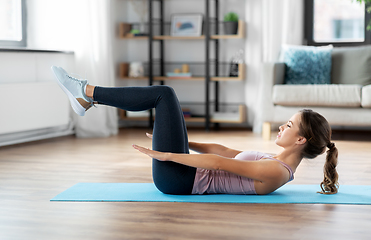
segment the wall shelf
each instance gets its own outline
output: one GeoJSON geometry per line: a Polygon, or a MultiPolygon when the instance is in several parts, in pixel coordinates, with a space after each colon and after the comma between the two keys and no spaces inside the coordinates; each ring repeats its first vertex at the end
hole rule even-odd
{"type": "MultiPolygon", "coordinates": [[[[237,34],[231,35],[210,35],[210,39],[243,39],[245,36],[245,23],[241,20],[239,20],[237,34]]],[[[206,36],[204,35],[191,37],[185,36],[181,36],[161,35],[156,35],[152,37],[155,40],[204,40],[206,36]]],[[[122,31],[119,36],[120,39],[128,39],[143,40],[147,40],[150,38],[147,36],[134,36],[130,34],[124,34],[122,31]]],[[[122,24],[128,24],[126,23],[119,23],[122,24]]]]}
{"type": "MultiPolygon", "coordinates": [[[[242,64],[238,64],[238,68],[239,76],[237,77],[224,77],[220,76],[216,77],[211,77],[210,80],[213,81],[243,81],[245,77],[245,64],[240,63],[242,64]]],[[[173,77],[159,76],[155,76],[154,75],[153,80],[158,81],[203,81],[207,78],[201,76],[197,77],[181,78],[173,77]]],[[[124,80],[149,80],[149,76],[137,77],[133,77],[125,76],[124,70],[120,69],[119,79],[124,80]]],[[[122,68],[122,65],[119,67],[122,68]]]]}

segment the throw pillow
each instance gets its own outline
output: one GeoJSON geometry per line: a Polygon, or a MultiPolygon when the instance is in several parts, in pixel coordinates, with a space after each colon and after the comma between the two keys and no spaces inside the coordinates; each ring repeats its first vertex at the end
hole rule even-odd
{"type": "Polygon", "coordinates": [[[331,66],[332,60],[331,58],[332,46],[321,47],[305,46],[296,46],[284,45],[282,48],[280,60],[286,64],[285,81],[286,84],[331,84],[331,66]]]}
{"type": "Polygon", "coordinates": [[[344,47],[334,48],[332,55],[332,73],[331,71],[332,79],[331,83],[338,84],[350,84],[371,85],[371,46],[358,46],[356,47],[344,47]]]}

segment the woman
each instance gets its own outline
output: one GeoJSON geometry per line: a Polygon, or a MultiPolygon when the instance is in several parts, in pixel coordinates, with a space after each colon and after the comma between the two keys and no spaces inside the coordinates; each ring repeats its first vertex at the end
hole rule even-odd
{"type": "Polygon", "coordinates": [[[140,111],[156,108],[156,119],[154,124],[153,135],[147,134],[152,140],[152,150],[135,145],[132,147],[153,158],[152,164],[153,178],[156,187],[165,194],[203,194],[218,193],[241,194],[269,194],[293,179],[293,175],[303,158],[314,158],[327,150],[326,162],[324,168],[324,179],[320,186],[323,194],[332,194],[337,193],[338,185],[338,175],[336,169],[338,151],[331,139],[331,129],[325,118],[312,110],[303,110],[292,116],[288,122],[280,127],[276,142],[276,144],[284,149],[275,156],[263,153],[251,151],[239,151],[216,144],[188,142],[187,132],[182,111],[175,93],[172,88],[165,86],[107,88],[89,85],[86,80],[81,80],[71,77],[62,68],[53,66],[52,68],[58,83],[68,96],[72,106],[76,113],[82,116],[94,103],[107,105],[130,111],[140,111]],[[198,152],[203,154],[189,154],[189,148],[198,152]]]}

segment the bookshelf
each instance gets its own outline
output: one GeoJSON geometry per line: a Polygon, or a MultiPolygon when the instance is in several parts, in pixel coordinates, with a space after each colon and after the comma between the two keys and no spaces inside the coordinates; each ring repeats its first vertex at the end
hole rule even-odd
{"type": "MultiPolygon", "coordinates": [[[[119,79],[124,80],[148,81],[148,85],[152,85],[155,83],[163,84],[170,81],[205,81],[205,99],[204,103],[205,107],[205,117],[185,117],[186,122],[192,122],[205,123],[205,129],[208,130],[211,123],[215,124],[222,123],[242,123],[246,121],[246,107],[242,104],[238,106],[238,112],[230,113],[225,113],[219,112],[219,101],[218,97],[221,90],[219,86],[219,82],[227,81],[229,82],[245,80],[245,63],[238,63],[238,76],[229,76],[229,74],[220,74],[220,64],[229,64],[231,63],[221,62],[219,58],[219,40],[226,39],[245,39],[245,22],[241,20],[238,21],[237,33],[232,35],[227,35],[219,34],[218,26],[223,23],[218,19],[219,13],[219,1],[205,0],[205,7],[203,33],[201,36],[172,36],[169,34],[165,34],[164,26],[170,26],[170,23],[164,22],[164,7],[165,1],[161,0],[156,1],[148,1],[149,17],[147,36],[135,36],[129,32],[131,23],[125,22],[119,24],[119,38],[128,41],[147,41],[149,48],[148,65],[144,75],[140,77],[134,77],[128,76],[128,65],[130,62],[120,64],[119,79]],[[205,52],[206,58],[203,63],[204,73],[185,78],[175,78],[166,76],[165,71],[167,64],[164,60],[164,56],[165,46],[167,41],[177,41],[175,40],[201,41],[205,41],[205,52]],[[210,84],[215,84],[215,98],[214,107],[215,111],[212,112],[210,106],[210,84]],[[156,63],[153,56],[154,42],[160,42],[159,50],[160,56],[160,61],[156,63]],[[159,11],[160,19],[153,20],[153,4],[159,4],[159,11]],[[215,60],[210,60],[210,42],[214,41],[215,60]],[[210,4],[212,1],[215,5],[214,19],[210,17],[210,4]],[[154,64],[160,64],[156,69],[160,69],[159,73],[155,73],[154,68],[154,64]],[[158,33],[154,33],[154,25],[159,28],[158,33]],[[211,35],[211,24],[214,24],[213,32],[211,35]],[[216,73],[211,74],[210,68],[216,73]],[[126,67],[126,71],[122,69],[126,67]]],[[[149,121],[150,123],[155,119],[151,110],[149,116],[135,117],[129,117],[125,111],[120,111],[120,120],[143,121],[149,121]]]]}

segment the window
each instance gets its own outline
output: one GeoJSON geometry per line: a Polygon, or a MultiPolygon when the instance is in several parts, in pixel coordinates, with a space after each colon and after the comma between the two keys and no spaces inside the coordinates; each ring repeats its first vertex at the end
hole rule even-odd
{"type": "Polygon", "coordinates": [[[26,46],[26,27],[25,0],[1,0],[0,3],[0,47],[26,46]]]}
{"type": "Polygon", "coordinates": [[[370,17],[365,8],[365,4],[352,0],[305,0],[305,36],[308,45],[323,45],[332,44],[336,46],[362,45],[371,43],[370,39],[371,32],[366,30],[366,26],[370,17]]]}

